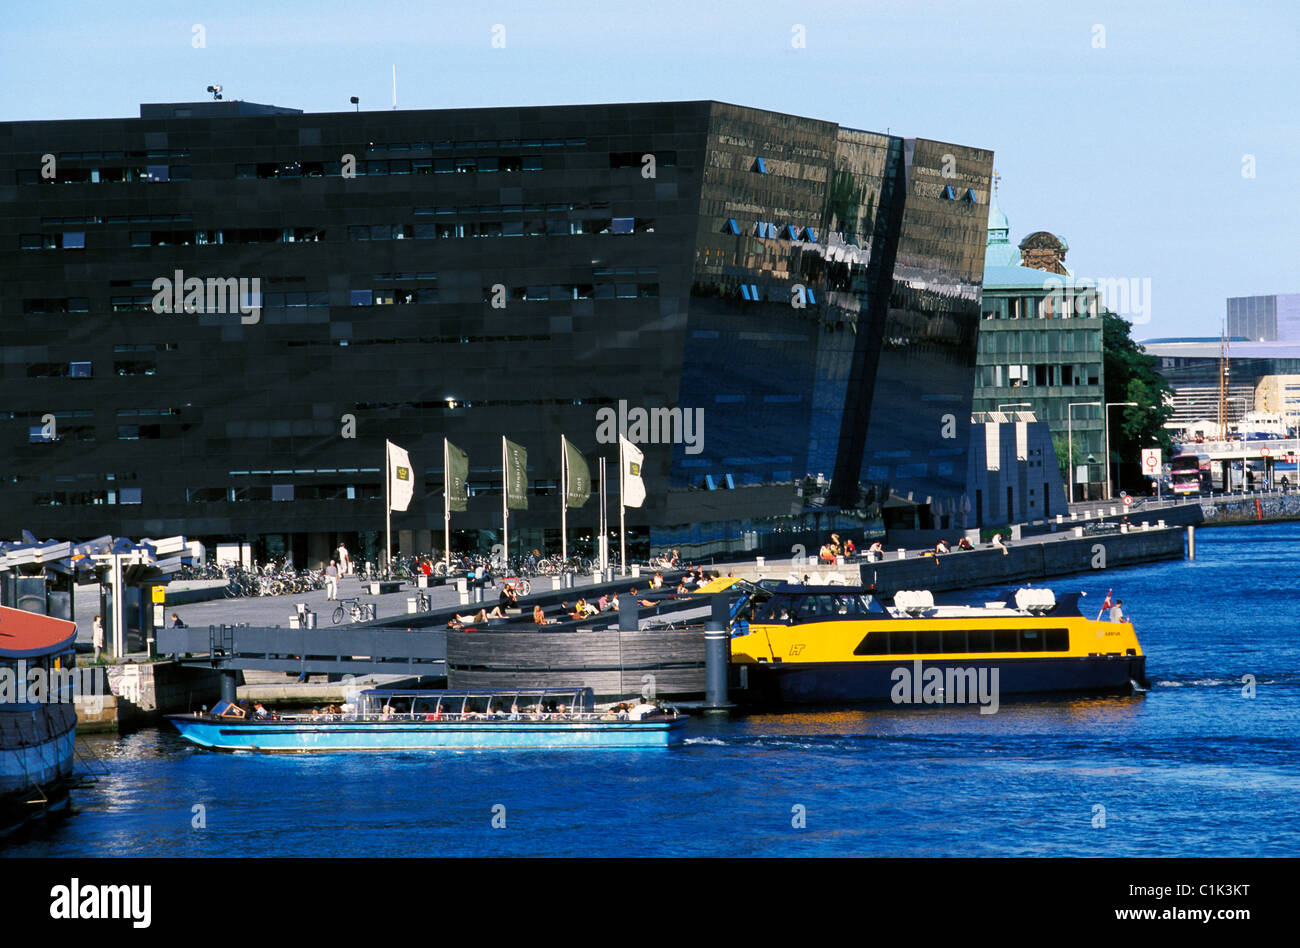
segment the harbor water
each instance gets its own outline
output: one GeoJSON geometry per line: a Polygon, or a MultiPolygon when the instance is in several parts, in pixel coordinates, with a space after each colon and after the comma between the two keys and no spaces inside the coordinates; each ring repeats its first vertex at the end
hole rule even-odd
{"type": "Polygon", "coordinates": [[[759,715],[695,716],[681,748],[653,751],[472,752],[274,757],[201,751],[167,728],[81,739],[108,771],[75,794],[70,816],[0,847],[9,856],[798,856],[1295,856],[1300,841],[1300,523],[1205,529],[1197,533],[1197,559],[1071,577],[1047,584],[1059,592],[1082,589],[1097,609],[1110,587],[1132,617],[1146,652],[1151,691],[1138,697],[1003,701],[993,715],[970,706],[844,708],[759,715]]]}

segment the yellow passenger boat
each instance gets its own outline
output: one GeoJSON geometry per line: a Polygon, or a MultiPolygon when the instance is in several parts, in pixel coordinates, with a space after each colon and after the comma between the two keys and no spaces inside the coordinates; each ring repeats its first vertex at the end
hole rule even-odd
{"type": "Polygon", "coordinates": [[[1023,588],[1001,601],[972,605],[937,605],[929,591],[898,591],[889,602],[872,591],[841,586],[778,585],[766,588],[741,582],[742,594],[733,611],[731,650],[734,699],[755,704],[803,704],[880,701],[902,704],[979,704],[983,713],[995,711],[1001,698],[1012,695],[1059,693],[1129,693],[1148,689],[1144,655],[1131,621],[1110,621],[1108,613],[1092,619],[1080,611],[1081,592],[1057,597],[1049,589],[1023,588]]]}

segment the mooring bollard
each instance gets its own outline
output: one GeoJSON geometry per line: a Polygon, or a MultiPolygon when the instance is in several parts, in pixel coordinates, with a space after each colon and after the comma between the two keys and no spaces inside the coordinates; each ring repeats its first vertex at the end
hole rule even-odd
{"type": "Polygon", "coordinates": [[[640,564],[633,564],[630,568],[631,574],[633,578],[639,578],[641,574],[641,568],[640,564]]]}
{"type": "Polygon", "coordinates": [[[562,583],[562,578],[559,576],[554,576],[554,575],[550,577],[551,581],[552,590],[560,590],[562,583]]]}
{"type": "Polygon", "coordinates": [[[765,557],[759,555],[756,559],[756,568],[761,569],[765,568],[765,557]]]}
{"type": "Polygon", "coordinates": [[[460,604],[465,605],[469,604],[468,580],[464,577],[456,579],[456,586],[460,604]]]}
{"type": "Polygon", "coordinates": [[[1157,521],[1157,527],[1163,530],[1166,526],[1166,521],[1162,519],[1157,521]]]}
{"type": "Polygon", "coordinates": [[[1073,529],[1074,536],[1077,538],[1081,538],[1084,533],[1083,527],[1076,526],[1073,529]]]}
{"type": "Polygon", "coordinates": [[[1190,524],[1187,528],[1188,558],[1190,560],[1195,560],[1195,527],[1190,524]]]}
{"type": "Polygon", "coordinates": [[[711,597],[711,614],[705,625],[706,710],[715,711],[725,710],[728,706],[728,640],[727,626],[730,610],[729,598],[724,594],[716,594],[711,597]]]}
{"type": "Polygon", "coordinates": [[[906,560],[906,549],[900,547],[897,551],[897,558],[900,560],[906,560]]]}

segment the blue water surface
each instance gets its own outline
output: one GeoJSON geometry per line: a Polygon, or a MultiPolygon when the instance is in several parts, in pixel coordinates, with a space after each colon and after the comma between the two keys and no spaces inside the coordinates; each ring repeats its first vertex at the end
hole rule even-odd
{"type": "Polygon", "coordinates": [[[1300,848],[1300,523],[1199,530],[1196,559],[1079,576],[1049,583],[1058,592],[1083,589],[1097,605],[1112,586],[1132,616],[1148,658],[1152,690],[1139,697],[1003,703],[996,714],[980,715],[976,707],[886,707],[692,719],[684,748],[653,751],[462,752],[274,757],[204,752],[167,729],[82,740],[108,767],[97,784],[75,791],[75,813],[6,847],[3,854],[25,856],[916,856],[1296,856],[1300,848]]]}

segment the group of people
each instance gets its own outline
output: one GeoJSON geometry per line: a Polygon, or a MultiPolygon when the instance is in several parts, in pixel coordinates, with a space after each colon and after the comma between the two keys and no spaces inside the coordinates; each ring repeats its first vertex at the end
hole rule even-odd
{"type": "Polygon", "coordinates": [[[857,547],[850,538],[841,539],[837,533],[832,533],[828,542],[822,545],[819,554],[819,559],[822,563],[835,564],[840,556],[848,560],[857,554],[857,547]]]}
{"type": "Polygon", "coordinates": [[[353,572],[353,564],[348,551],[344,543],[340,542],[336,554],[324,571],[327,596],[327,600],[339,600],[339,580],[353,572]]]}

